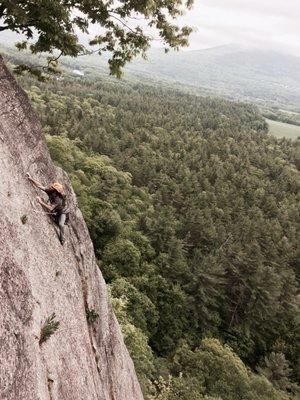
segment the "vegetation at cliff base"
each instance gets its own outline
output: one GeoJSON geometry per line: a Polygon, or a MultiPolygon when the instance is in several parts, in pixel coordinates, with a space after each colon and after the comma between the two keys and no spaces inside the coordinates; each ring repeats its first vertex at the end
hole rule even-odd
{"type": "Polygon", "coordinates": [[[126,343],[133,359],[146,399],[167,400],[258,400],[295,399],[298,392],[300,327],[298,286],[299,181],[297,153],[299,142],[275,138],[267,133],[267,124],[254,106],[185,94],[175,90],[100,78],[65,78],[41,84],[26,76],[20,79],[43,125],[52,158],[69,173],[79,204],[89,228],[99,265],[109,286],[114,308],[122,327],[126,343]]]}

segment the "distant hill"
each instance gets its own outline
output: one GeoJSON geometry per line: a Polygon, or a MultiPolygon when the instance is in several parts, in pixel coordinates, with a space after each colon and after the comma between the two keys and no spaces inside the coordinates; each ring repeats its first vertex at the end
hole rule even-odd
{"type": "Polygon", "coordinates": [[[235,45],[228,45],[202,50],[163,54],[159,49],[151,52],[147,61],[139,59],[128,65],[127,70],[151,77],[162,78],[194,86],[212,90],[216,94],[225,95],[232,98],[254,101],[259,103],[296,109],[300,107],[300,58],[293,56],[269,50],[248,49],[235,45]]]}
{"type": "MultiPolygon", "coordinates": [[[[242,47],[237,45],[226,45],[203,50],[174,52],[165,53],[160,49],[153,49],[149,52],[147,61],[139,57],[125,67],[125,76],[139,76],[143,78],[184,85],[191,88],[204,89],[205,94],[209,93],[219,96],[225,96],[231,99],[255,102],[261,106],[275,107],[300,112],[300,58],[287,54],[280,53],[272,50],[265,50],[242,47]]],[[[95,67],[104,69],[106,61],[105,57],[100,58],[96,55],[80,57],[76,60],[64,60],[68,65],[73,64],[78,68],[88,68],[95,67]]]]}
{"type": "MultiPolygon", "coordinates": [[[[125,77],[136,79],[151,80],[155,85],[159,82],[178,85],[182,90],[182,83],[187,90],[198,91],[205,95],[209,94],[216,96],[224,96],[230,99],[254,102],[262,108],[267,107],[268,109],[273,107],[287,111],[294,111],[300,114],[300,58],[292,55],[281,53],[271,50],[248,48],[233,44],[215,47],[203,50],[172,52],[165,54],[162,49],[151,49],[146,60],[139,57],[125,67],[125,77]]],[[[107,55],[100,57],[95,54],[74,59],[67,57],[61,59],[62,64],[66,67],[88,73],[95,71],[107,72],[107,55]]],[[[28,60],[28,56],[10,49],[9,53],[15,62],[26,59],[28,60]]],[[[12,38],[3,40],[3,36],[0,36],[0,44],[11,45],[12,38]]]]}

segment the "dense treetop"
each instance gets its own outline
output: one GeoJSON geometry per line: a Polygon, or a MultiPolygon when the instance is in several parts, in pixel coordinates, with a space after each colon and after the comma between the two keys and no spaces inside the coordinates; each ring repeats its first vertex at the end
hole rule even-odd
{"type": "Polygon", "coordinates": [[[113,302],[147,399],[168,400],[185,400],[287,399],[296,396],[299,378],[299,299],[298,294],[299,172],[296,167],[295,144],[288,140],[278,140],[268,135],[266,123],[253,106],[184,94],[175,90],[101,79],[79,79],[66,77],[43,84],[26,77],[21,80],[43,124],[51,154],[55,161],[69,173],[93,240],[99,264],[109,285],[113,302]]]}
{"type": "MultiPolygon", "coordinates": [[[[144,55],[152,40],[160,40],[166,48],[177,48],[187,45],[191,28],[186,26],[180,27],[174,24],[174,20],[183,13],[184,9],[192,7],[193,0],[132,1],[72,0],[25,0],[21,1],[4,0],[0,1],[0,31],[9,30],[25,35],[26,40],[17,44],[19,49],[29,48],[33,54],[45,52],[50,54],[48,66],[49,71],[55,71],[58,58],[62,55],[67,55],[75,57],[87,51],[78,39],[79,32],[88,34],[90,28],[97,32],[89,42],[89,46],[94,46],[92,51],[101,54],[107,51],[110,55],[109,66],[112,74],[119,76],[123,66],[135,56],[140,53],[144,55]],[[58,53],[53,54],[57,49],[58,53]]],[[[20,65],[19,71],[30,68],[25,65],[20,65]]]]}

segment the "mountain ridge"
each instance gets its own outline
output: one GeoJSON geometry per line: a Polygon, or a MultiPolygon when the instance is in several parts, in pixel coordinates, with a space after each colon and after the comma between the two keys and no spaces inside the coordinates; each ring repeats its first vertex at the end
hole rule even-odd
{"type": "MultiPolygon", "coordinates": [[[[262,108],[271,108],[300,113],[300,58],[290,54],[277,51],[233,44],[229,44],[200,50],[190,50],[178,52],[170,51],[166,55],[162,49],[155,48],[149,49],[146,61],[140,56],[124,67],[124,77],[133,80],[148,80],[155,84],[155,82],[176,86],[180,89],[204,95],[224,97],[233,100],[251,102],[262,108]]],[[[108,73],[107,63],[109,55],[104,53],[101,57],[96,54],[86,55],[75,59],[68,57],[61,57],[61,65],[70,69],[80,70],[87,74],[108,73]]],[[[14,50],[8,50],[8,57],[12,57],[14,63],[30,62],[28,64],[44,62],[42,58],[38,59],[24,53],[18,53],[14,50]]]]}
{"type": "Polygon", "coordinates": [[[259,103],[267,102],[272,105],[280,104],[286,107],[290,104],[297,108],[300,104],[300,58],[287,54],[280,53],[273,50],[249,49],[234,45],[228,45],[202,50],[195,50],[177,53],[169,53],[164,56],[152,53],[148,61],[136,60],[125,69],[130,72],[140,73],[146,76],[167,79],[183,84],[209,89],[219,94],[222,93],[236,99],[255,101],[259,103]]]}

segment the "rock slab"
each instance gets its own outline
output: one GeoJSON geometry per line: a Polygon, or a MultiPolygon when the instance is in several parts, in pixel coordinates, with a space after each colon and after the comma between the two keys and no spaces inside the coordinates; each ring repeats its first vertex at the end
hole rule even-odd
{"type": "Polygon", "coordinates": [[[112,310],[104,281],[95,259],[93,247],[86,225],[76,202],[76,198],[66,173],[54,166],[47,149],[40,124],[24,93],[5,66],[0,55],[0,271],[0,400],[144,400],[141,392],[132,361],[124,344],[120,328],[112,310]],[[27,171],[45,186],[55,180],[62,181],[66,187],[72,213],[69,225],[66,229],[66,244],[62,247],[58,239],[56,228],[36,200],[36,196],[41,194],[29,182],[25,175],[27,171]],[[59,328],[47,341],[39,345],[41,329],[45,321],[53,312],[60,323],[59,328]],[[86,309],[99,313],[99,318],[92,324],[87,324],[86,309]]]}

